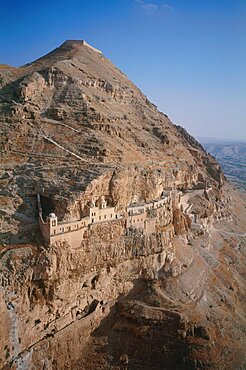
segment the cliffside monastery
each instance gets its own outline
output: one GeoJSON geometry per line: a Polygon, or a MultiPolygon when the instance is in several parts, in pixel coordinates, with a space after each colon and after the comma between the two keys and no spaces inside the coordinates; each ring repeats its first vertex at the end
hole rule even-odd
{"type": "Polygon", "coordinates": [[[190,197],[190,192],[184,193],[180,191],[167,188],[162,193],[160,198],[144,203],[133,203],[128,205],[123,213],[116,212],[115,207],[110,207],[103,196],[96,200],[92,200],[84,209],[84,216],[80,220],[70,221],[59,221],[55,213],[50,213],[44,222],[43,216],[43,212],[41,203],[40,194],[37,194],[39,219],[40,229],[45,242],[48,245],[63,241],[72,246],[79,246],[84,235],[87,230],[93,227],[93,225],[120,220],[124,221],[126,229],[134,229],[141,230],[146,235],[156,232],[156,211],[161,210],[165,212],[170,212],[173,207],[179,208],[191,218],[191,227],[195,230],[201,230],[203,226],[199,221],[198,215],[191,213],[192,205],[188,201],[190,197]]]}

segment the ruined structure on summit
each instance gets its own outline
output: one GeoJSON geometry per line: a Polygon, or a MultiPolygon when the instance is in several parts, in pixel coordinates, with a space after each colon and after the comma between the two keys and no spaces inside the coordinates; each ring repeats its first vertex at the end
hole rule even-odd
{"type": "Polygon", "coordinates": [[[99,54],[102,54],[102,51],[96,48],[95,48],[88,43],[84,40],[69,40],[65,41],[62,45],[64,47],[68,46],[72,46],[76,45],[80,46],[82,45],[87,47],[91,49],[99,54]]]}

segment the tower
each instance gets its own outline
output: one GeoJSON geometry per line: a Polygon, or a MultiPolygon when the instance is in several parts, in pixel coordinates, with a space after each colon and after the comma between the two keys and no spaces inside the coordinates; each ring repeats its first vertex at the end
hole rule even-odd
{"type": "Polygon", "coordinates": [[[104,196],[102,196],[101,199],[101,208],[104,209],[107,207],[107,203],[104,196]]]}
{"type": "Polygon", "coordinates": [[[57,222],[57,215],[56,217],[55,213],[50,213],[48,217],[47,218],[47,223],[49,224],[50,228],[52,227],[56,227],[57,225],[58,220],[57,222]]]}

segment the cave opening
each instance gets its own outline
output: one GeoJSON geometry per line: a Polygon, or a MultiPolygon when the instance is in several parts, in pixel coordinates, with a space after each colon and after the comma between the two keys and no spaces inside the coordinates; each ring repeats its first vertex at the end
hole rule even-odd
{"type": "Polygon", "coordinates": [[[42,210],[42,215],[44,220],[46,220],[46,218],[50,213],[54,212],[54,204],[52,198],[41,195],[40,194],[40,199],[42,210]]]}

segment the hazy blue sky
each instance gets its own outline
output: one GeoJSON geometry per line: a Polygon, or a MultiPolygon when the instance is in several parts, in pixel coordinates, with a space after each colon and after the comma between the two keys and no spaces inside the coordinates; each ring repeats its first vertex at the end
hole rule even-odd
{"type": "Polygon", "coordinates": [[[30,0],[0,0],[0,63],[20,65],[33,60],[58,46],[66,39],[85,39],[93,45],[103,50],[104,54],[126,73],[161,111],[167,113],[174,122],[183,126],[193,135],[199,136],[246,139],[246,0],[124,0],[101,1],[91,0],[44,0],[40,1],[30,0]]]}

